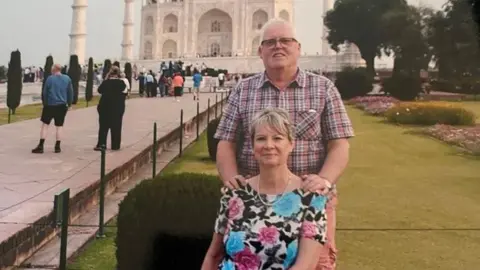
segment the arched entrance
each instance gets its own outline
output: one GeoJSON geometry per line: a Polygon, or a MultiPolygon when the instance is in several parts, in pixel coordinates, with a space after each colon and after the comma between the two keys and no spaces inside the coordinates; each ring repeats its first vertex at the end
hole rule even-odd
{"type": "Polygon", "coordinates": [[[218,56],[232,56],[232,18],[225,12],[219,9],[212,9],[205,13],[201,16],[198,23],[197,44],[197,53],[201,56],[215,57],[218,56]]]}
{"type": "Polygon", "coordinates": [[[162,57],[165,58],[176,58],[177,56],[177,43],[173,40],[170,39],[165,41],[162,47],[162,57]]]}
{"type": "Polygon", "coordinates": [[[289,13],[285,10],[283,10],[279,13],[279,17],[284,20],[288,22],[290,21],[290,17],[289,13]]]}

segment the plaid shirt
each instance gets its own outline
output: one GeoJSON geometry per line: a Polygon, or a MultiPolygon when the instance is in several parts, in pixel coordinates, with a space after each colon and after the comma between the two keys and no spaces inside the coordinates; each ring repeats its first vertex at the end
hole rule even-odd
{"type": "Polygon", "coordinates": [[[231,93],[215,135],[217,139],[235,142],[242,141],[237,139],[243,138],[243,145],[237,148],[237,162],[239,175],[259,175],[259,167],[254,157],[250,131],[250,124],[255,113],[268,107],[280,107],[287,110],[295,127],[295,146],[288,160],[288,166],[295,175],[312,174],[318,174],[322,168],[326,155],[326,143],[331,139],[348,138],[354,136],[353,129],[339,93],[333,83],[325,77],[299,70],[295,80],[283,91],[279,90],[270,83],[264,72],[241,81],[231,93]]]}

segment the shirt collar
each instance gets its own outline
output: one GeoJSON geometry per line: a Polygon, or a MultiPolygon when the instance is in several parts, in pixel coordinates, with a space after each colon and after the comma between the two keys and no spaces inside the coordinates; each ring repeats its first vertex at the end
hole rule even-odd
{"type": "MultiPolygon", "coordinates": [[[[298,68],[297,73],[295,78],[290,84],[287,88],[304,88],[306,83],[306,74],[302,69],[298,68]]],[[[257,85],[257,89],[265,88],[266,87],[273,86],[273,85],[268,78],[268,77],[265,70],[261,75],[259,81],[257,85]]]]}

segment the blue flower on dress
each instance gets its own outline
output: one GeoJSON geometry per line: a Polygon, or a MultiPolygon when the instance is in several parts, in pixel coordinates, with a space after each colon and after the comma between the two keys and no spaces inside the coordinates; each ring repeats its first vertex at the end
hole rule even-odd
{"type": "Polygon", "coordinates": [[[235,265],[232,261],[228,260],[224,260],[222,266],[221,265],[221,270],[235,270],[235,265]]]}
{"type": "Polygon", "coordinates": [[[295,262],[297,256],[298,248],[298,241],[296,240],[294,240],[287,246],[286,257],[283,263],[284,268],[287,269],[295,262]]]}
{"type": "Polygon", "coordinates": [[[286,194],[275,202],[273,205],[273,210],[277,215],[286,217],[290,217],[294,214],[298,213],[300,211],[301,207],[301,198],[298,194],[291,192],[286,194]]]}
{"type": "Polygon", "coordinates": [[[244,239],[245,241],[245,232],[231,232],[228,237],[228,239],[226,245],[226,251],[230,256],[234,256],[237,253],[241,251],[245,248],[244,239]]]}
{"type": "Polygon", "coordinates": [[[315,195],[312,200],[311,202],[311,206],[315,208],[315,210],[319,211],[324,209],[325,207],[326,201],[326,197],[324,196],[315,195]]]}

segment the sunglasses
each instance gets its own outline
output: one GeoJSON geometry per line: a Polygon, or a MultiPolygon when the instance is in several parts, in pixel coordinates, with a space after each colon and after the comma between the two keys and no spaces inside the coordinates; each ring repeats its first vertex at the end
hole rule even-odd
{"type": "Polygon", "coordinates": [[[273,47],[278,43],[283,46],[288,46],[294,43],[295,43],[299,42],[294,38],[288,38],[284,37],[282,38],[276,38],[264,40],[261,43],[262,46],[269,47],[273,47]]]}

